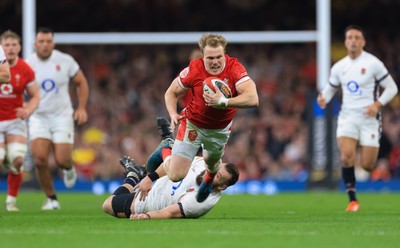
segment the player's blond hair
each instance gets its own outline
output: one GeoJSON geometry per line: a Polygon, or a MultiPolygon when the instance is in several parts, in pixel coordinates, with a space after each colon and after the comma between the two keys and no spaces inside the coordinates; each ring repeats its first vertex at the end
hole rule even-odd
{"type": "Polygon", "coordinates": [[[200,48],[202,53],[204,52],[204,48],[207,46],[209,46],[215,48],[219,46],[222,46],[224,50],[224,52],[226,51],[226,47],[228,43],[226,39],[221,35],[216,34],[212,34],[208,33],[203,35],[198,42],[199,48],[200,48]]]}
{"type": "Polygon", "coordinates": [[[21,42],[21,38],[17,33],[10,30],[7,30],[3,32],[0,36],[0,40],[2,40],[10,38],[16,39],[19,43],[21,42]]]}

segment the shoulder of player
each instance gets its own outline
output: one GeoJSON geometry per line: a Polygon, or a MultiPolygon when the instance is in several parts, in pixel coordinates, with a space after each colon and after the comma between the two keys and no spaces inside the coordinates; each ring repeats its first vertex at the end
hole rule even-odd
{"type": "Polygon", "coordinates": [[[378,62],[379,63],[383,63],[379,58],[372,54],[368,52],[364,51],[363,51],[362,55],[362,59],[367,60],[369,60],[374,63],[378,62]]]}
{"type": "Polygon", "coordinates": [[[349,56],[346,56],[344,57],[333,64],[331,68],[332,71],[341,70],[341,68],[346,67],[347,65],[350,61],[351,60],[349,56]]]}
{"type": "Polygon", "coordinates": [[[74,60],[74,58],[69,54],[56,49],[53,50],[52,58],[54,54],[54,58],[59,58],[63,59],[74,60]]]}
{"type": "Polygon", "coordinates": [[[28,64],[26,60],[25,60],[20,57],[18,57],[18,60],[15,66],[16,69],[20,71],[27,72],[32,72],[33,74],[33,70],[32,67],[28,64]]]}

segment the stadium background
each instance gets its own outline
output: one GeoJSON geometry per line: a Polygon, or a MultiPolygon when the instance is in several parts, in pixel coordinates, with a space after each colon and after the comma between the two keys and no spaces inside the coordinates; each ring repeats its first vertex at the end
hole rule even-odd
{"type": "MultiPolygon", "coordinates": [[[[155,117],[160,115],[167,116],[163,98],[163,94],[173,78],[188,62],[191,51],[198,46],[194,45],[61,45],[56,47],[74,56],[88,77],[91,91],[88,108],[89,122],[85,126],[77,128],[74,160],[79,171],[80,179],[77,189],[92,189],[95,181],[108,182],[120,179],[122,172],[117,162],[121,154],[131,155],[140,163],[144,163],[148,154],[158,145],[159,139],[155,124],[155,117]]],[[[234,191],[274,193],[277,189],[304,190],[310,177],[308,148],[310,108],[307,100],[315,94],[317,66],[315,42],[290,44],[231,44],[228,48],[229,55],[240,58],[257,85],[260,97],[260,108],[239,111],[235,121],[232,136],[226,149],[225,159],[238,164],[241,169],[241,182],[253,181],[234,191]]],[[[49,26],[56,32],[133,32],[240,31],[307,30],[315,30],[315,0],[299,1],[270,1],[266,0],[246,1],[235,0],[215,1],[130,1],[126,0],[104,1],[61,1],[37,0],[37,26],[49,26]]],[[[359,24],[367,30],[367,50],[378,56],[385,64],[397,83],[399,83],[400,55],[400,34],[394,31],[400,20],[397,13],[400,3],[394,0],[348,2],[343,0],[332,0],[331,53],[333,62],[345,55],[343,44],[343,29],[349,24],[359,24]]],[[[375,186],[381,189],[389,186],[397,189],[400,176],[400,104],[398,96],[384,111],[384,131],[378,169],[370,175],[357,170],[358,179],[370,183],[365,188],[375,186]]],[[[22,20],[21,1],[3,0],[0,4],[1,23],[0,30],[12,29],[21,34],[22,20]]],[[[28,166],[23,189],[38,189],[32,167],[28,166]]],[[[5,189],[6,173],[1,168],[0,189],[5,189]]],[[[58,171],[52,162],[54,178],[58,178],[58,171]]],[[[339,183],[339,175],[334,173],[333,177],[339,183]]],[[[58,188],[63,189],[62,183],[56,182],[58,188]]]]}

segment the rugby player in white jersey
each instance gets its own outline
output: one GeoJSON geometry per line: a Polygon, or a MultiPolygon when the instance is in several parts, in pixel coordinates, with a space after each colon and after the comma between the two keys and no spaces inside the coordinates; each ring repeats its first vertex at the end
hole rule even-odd
{"type": "Polygon", "coordinates": [[[373,55],[364,50],[365,42],[365,33],[361,27],[350,25],[345,30],[345,39],[344,43],[348,53],[348,55],[333,65],[330,77],[329,82],[318,96],[317,101],[321,108],[325,108],[327,103],[331,100],[338,88],[341,87],[343,95],[342,104],[338,119],[337,136],[337,141],[341,155],[342,169],[342,176],[349,198],[349,203],[345,211],[353,212],[358,211],[360,206],[356,196],[356,180],[354,170],[357,150],[359,147],[360,157],[360,164],[365,170],[370,171],[374,169],[379,151],[381,130],[381,118],[380,108],[389,102],[397,94],[398,90],[396,84],[381,61],[373,55]],[[379,95],[380,86],[385,90],[379,95]]]}
{"type": "Polygon", "coordinates": [[[55,45],[52,30],[47,28],[39,28],[36,34],[34,46],[36,51],[26,59],[35,72],[35,76],[40,88],[40,103],[38,109],[29,117],[29,130],[31,150],[36,169],[36,173],[41,186],[47,198],[42,208],[44,210],[51,210],[60,208],[52,180],[48,162],[51,145],[53,148],[55,161],[58,167],[63,169],[63,176],[64,182],[67,188],[72,188],[75,184],[77,177],[75,169],[73,166],[71,156],[73,148],[74,138],[74,119],[79,126],[87,122],[86,104],[88,99],[89,89],[86,77],[73,57],[67,54],[54,49],[55,45]],[[73,110],[69,93],[69,86],[70,82],[75,85],[79,102],[75,111],[73,110]]]}
{"type": "Polygon", "coordinates": [[[1,45],[0,46],[0,84],[4,83],[8,83],[9,82],[11,78],[9,65],[6,58],[4,51],[1,45]]]}
{"type": "Polygon", "coordinates": [[[123,218],[128,218],[140,220],[145,219],[196,218],[201,217],[211,210],[220,199],[223,190],[237,182],[239,175],[237,168],[232,164],[223,162],[213,181],[213,190],[205,201],[200,203],[195,199],[204,173],[206,169],[206,165],[203,158],[199,157],[195,158],[188,173],[184,179],[178,182],[173,182],[165,174],[163,166],[159,166],[156,173],[162,177],[156,180],[151,190],[147,192],[145,197],[142,197],[142,192],[135,191],[140,181],[144,178],[148,179],[144,166],[135,165],[131,159],[124,157],[119,162],[126,168],[127,176],[124,182],[112,195],[107,198],[103,204],[103,210],[107,213],[116,217],[123,218]]]}

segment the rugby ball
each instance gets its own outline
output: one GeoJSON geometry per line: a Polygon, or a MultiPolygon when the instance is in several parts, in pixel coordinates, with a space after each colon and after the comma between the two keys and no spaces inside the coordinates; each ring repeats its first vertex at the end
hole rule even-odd
{"type": "Polygon", "coordinates": [[[214,94],[216,93],[216,88],[218,88],[226,98],[230,98],[232,97],[232,93],[229,87],[225,82],[220,79],[216,77],[207,77],[203,82],[203,91],[213,95],[214,94]]]}

